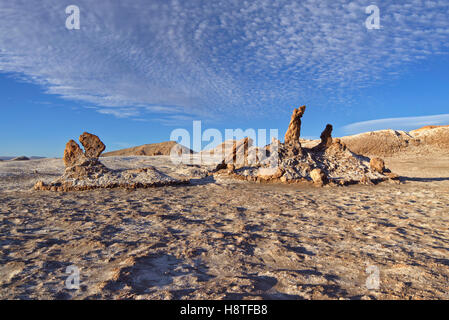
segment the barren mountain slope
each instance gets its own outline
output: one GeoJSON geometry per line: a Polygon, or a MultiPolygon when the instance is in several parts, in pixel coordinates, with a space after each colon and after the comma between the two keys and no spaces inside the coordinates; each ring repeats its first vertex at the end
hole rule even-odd
{"type": "Polygon", "coordinates": [[[166,155],[170,155],[172,148],[176,147],[178,151],[182,150],[182,153],[186,154],[187,153],[193,153],[193,151],[179,144],[174,141],[169,141],[165,142],[152,144],[149,144],[115,151],[107,152],[102,155],[103,157],[114,156],[147,156],[166,155]]]}
{"type": "Polygon", "coordinates": [[[377,156],[388,157],[400,153],[408,153],[425,154],[429,152],[434,153],[445,153],[449,152],[449,127],[442,126],[440,127],[426,127],[416,130],[410,132],[390,130],[383,130],[363,133],[355,135],[342,137],[341,139],[350,150],[356,153],[371,156],[377,156]]]}

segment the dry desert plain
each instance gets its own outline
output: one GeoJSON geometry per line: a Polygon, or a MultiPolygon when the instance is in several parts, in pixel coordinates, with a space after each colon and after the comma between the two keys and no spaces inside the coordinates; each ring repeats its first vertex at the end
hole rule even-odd
{"type": "Polygon", "coordinates": [[[302,185],[264,184],[207,176],[209,168],[172,164],[168,156],[125,156],[100,158],[108,168],[140,168],[150,165],[173,177],[192,179],[189,185],[130,190],[122,189],[105,189],[71,192],[34,191],[32,187],[37,180],[52,181],[65,171],[62,159],[48,159],[0,162],[0,299],[449,299],[449,154],[404,154],[384,158],[387,167],[401,176],[400,183],[388,181],[375,185],[357,185],[341,187],[302,185]],[[67,266],[76,266],[80,272],[80,286],[78,290],[66,289],[67,266]],[[367,289],[367,283],[374,269],[379,271],[379,288],[367,289]]]}

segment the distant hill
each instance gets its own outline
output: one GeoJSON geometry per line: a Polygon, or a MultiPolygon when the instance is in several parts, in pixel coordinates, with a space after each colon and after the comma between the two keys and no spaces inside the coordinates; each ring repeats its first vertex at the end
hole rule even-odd
{"type": "Polygon", "coordinates": [[[42,159],[46,157],[33,156],[29,157],[21,156],[0,156],[0,161],[15,160],[21,160],[20,158],[24,159],[24,161],[26,157],[27,158],[30,160],[33,160],[42,159]]]}
{"type": "Polygon", "coordinates": [[[421,128],[411,131],[409,132],[412,134],[413,134],[427,130],[439,128],[442,128],[449,127],[449,125],[428,125],[430,126],[425,126],[421,128]]]}
{"type": "Polygon", "coordinates": [[[158,143],[152,144],[148,144],[130,148],[123,149],[115,151],[107,152],[101,155],[103,157],[116,156],[147,156],[170,155],[172,148],[176,148],[177,152],[181,152],[185,154],[193,153],[193,151],[181,145],[174,141],[169,141],[167,142],[158,143]]]}
{"type": "MultiPolygon", "coordinates": [[[[214,148],[209,150],[204,150],[200,152],[202,155],[219,156],[220,156],[228,152],[228,153],[232,151],[234,143],[238,143],[238,141],[234,140],[227,140],[222,143],[214,148]]],[[[242,139],[243,140],[238,140],[241,142],[244,140],[242,139]]]]}
{"type": "Polygon", "coordinates": [[[342,137],[341,139],[347,146],[350,150],[356,153],[371,156],[393,156],[398,153],[407,152],[411,152],[419,154],[438,152],[449,153],[449,126],[427,126],[422,128],[408,132],[393,130],[383,130],[363,133],[355,135],[342,137]]]}

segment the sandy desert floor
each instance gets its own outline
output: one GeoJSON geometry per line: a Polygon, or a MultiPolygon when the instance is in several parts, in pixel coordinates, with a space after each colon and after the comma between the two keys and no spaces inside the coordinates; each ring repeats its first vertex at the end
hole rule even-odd
{"type": "Polygon", "coordinates": [[[150,164],[173,176],[194,176],[193,185],[128,191],[120,189],[62,193],[30,190],[37,179],[50,181],[63,173],[62,159],[48,159],[19,162],[0,161],[0,299],[366,299],[449,299],[449,156],[420,158],[411,155],[386,160],[387,166],[402,176],[402,184],[386,183],[374,186],[326,187],[271,185],[203,178],[205,170],[192,166],[172,166],[166,157],[122,157],[102,158],[102,162],[111,167],[141,167],[150,164]],[[80,271],[80,287],[77,291],[65,288],[67,266],[76,266],[80,271]],[[366,284],[375,274],[378,269],[380,288],[368,289],[366,284]]]}

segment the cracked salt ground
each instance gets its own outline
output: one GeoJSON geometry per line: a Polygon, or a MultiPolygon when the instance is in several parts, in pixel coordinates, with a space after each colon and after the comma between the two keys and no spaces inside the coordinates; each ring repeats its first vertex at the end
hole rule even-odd
{"type": "MultiPolygon", "coordinates": [[[[15,192],[0,191],[1,278],[0,297],[5,298],[52,298],[215,299],[339,299],[369,299],[448,298],[447,293],[449,239],[447,209],[449,205],[449,179],[417,180],[423,172],[410,169],[395,159],[386,159],[388,165],[403,176],[414,179],[400,185],[352,186],[343,189],[303,187],[292,185],[262,185],[247,183],[218,184],[212,180],[205,184],[178,187],[170,186],[148,190],[97,190],[85,192],[59,193],[26,191],[29,187],[15,192]],[[65,289],[66,269],[71,264],[80,268],[81,288],[73,291],[65,289]],[[376,265],[380,271],[380,290],[368,290],[365,286],[367,265],[376,265]]],[[[448,176],[447,159],[441,159],[447,166],[432,175],[439,177],[448,176]]],[[[29,186],[27,176],[22,182],[19,175],[16,184],[29,186]]],[[[426,159],[417,159],[414,166],[426,163],[426,159]]],[[[132,166],[128,162],[141,160],[127,159],[122,167],[132,166]]],[[[30,164],[22,163],[24,172],[30,164]]]]}

